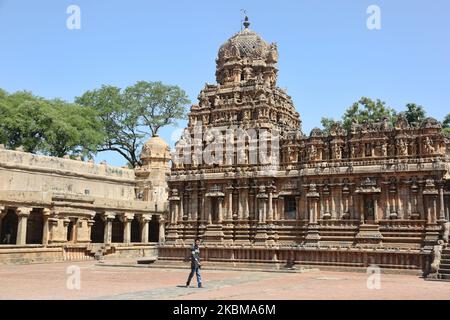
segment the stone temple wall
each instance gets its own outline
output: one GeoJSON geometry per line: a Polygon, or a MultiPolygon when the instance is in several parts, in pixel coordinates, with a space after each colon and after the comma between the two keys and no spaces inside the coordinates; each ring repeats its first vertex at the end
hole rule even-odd
{"type": "Polygon", "coordinates": [[[38,155],[15,150],[0,149],[0,264],[92,259],[99,254],[111,257],[136,257],[156,254],[156,243],[164,241],[164,219],[167,209],[167,203],[165,174],[168,170],[169,153],[167,145],[159,138],[154,137],[145,144],[145,149],[143,165],[135,170],[111,166],[104,163],[97,164],[76,160],[38,155]]]}
{"type": "Polygon", "coordinates": [[[134,170],[127,169],[89,162],[37,155],[24,152],[8,150],[0,150],[0,191],[18,191],[63,193],[67,194],[80,195],[129,201],[135,199],[135,179],[134,170]]]}
{"type": "Polygon", "coordinates": [[[192,105],[186,129],[175,147],[174,163],[168,180],[170,211],[168,217],[166,241],[159,249],[159,261],[181,261],[196,237],[202,239],[203,259],[206,263],[263,264],[273,267],[292,264],[322,266],[365,267],[374,264],[384,268],[427,270],[434,247],[443,240],[447,242],[450,216],[449,139],[443,135],[441,124],[430,117],[414,124],[401,115],[392,124],[387,117],[361,123],[354,121],[347,130],[338,122],[325,132],[315,127],[308,136],[302,132],[300,116],[287,92],[276,86],[278,53],[276,44],[268,44],[256,33],[248,28],[248,22],[242,30],[229,39],[220,47],[216,61],[216,84],[206,84],[199,94],[197,104],[192,105]]]}

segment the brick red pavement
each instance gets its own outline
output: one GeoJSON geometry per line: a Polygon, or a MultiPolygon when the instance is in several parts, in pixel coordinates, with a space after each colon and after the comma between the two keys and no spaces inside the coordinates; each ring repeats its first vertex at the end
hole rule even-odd
{"type": "Polygon", "coordinates": [[[70,263],[38,264],[32,265],[0,266],[0,299],[239,299],[247,300],[256,299],[433,299],[450,299],[450,282],[426,281],[414,275],[403,275],[381,274],[381,289],[367,289],[367,275],[363,273],[324,271],[300,273],[282,273],[203,270],[205,289],[181,287],[185,282],[189,270],[96,266],[94,262],[72,262],[70,263]],[[80,290],[67,288],[67,268],[72,265],[79,266],[81,273],[80,290]]]}

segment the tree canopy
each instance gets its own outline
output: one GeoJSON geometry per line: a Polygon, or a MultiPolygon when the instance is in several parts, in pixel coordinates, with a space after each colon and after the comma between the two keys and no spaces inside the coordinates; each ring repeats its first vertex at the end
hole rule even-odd
{"type": "Polygon", "coordinates": [[[394,121],[396,114],[394,110],[386,105],[386,103],[378,99],[375,102],[371,99],[363,96],[360,100],[354,103],[347,109],[342,117],[339,121],[329,118],[322,118],[321,122],[323,127],[324,127],[324,131],[328,132],[333,124],[337,122],[341,124],[346,130],[350,130],[352,122],[356,121],[358,123],[368,122],[369,123],[381,120],[386,117],[391,124],[394,121]]]}
{"type": "Polygon", "coordinates": [[[177,86],[167,85],[160,82],[147,82],[141,81],[122,90],[117,87],[105,85],[98,89],[85,92],[82,96],[76,97],[75,102],[83,106],[93,108],[98,114],[105,131],[105,137],[98,151],[116,151],[126,159],[131,168],[141,164],[139,154],[144,139],[148,134],[157,135],[159,129],[164,126],[174,124],[179,119],[186,118],[186,107],[190,102],[185,92],[177,86]]]}
{"type": "Polygon", "coordinates": [[[0,143],[6,145],[7,148],[14,149],[22,146],[24,151],[41,154],[60,157],[67,155],[74,157],[78,156],[91,157],[96,151],[97,146],[103,139],[103,134],[101,124],[97,119],[96,113],[92,109],[58,99],[49,100],[34,95],[30,92],[24,91],[8,94],[5,90],[0,90],[0,143]]]}
{"type": "MultiPolygon", "coordinates": [[[[393,124],[400,115],[403,115],[410,124],[415,124],[419,123],[427,118],[426,110],[420,105],[413,103],[406,104],[404,111],[398,113],[379,99],[375,100],[375,101],[369,98],[363,97],[360,100],[352,104],[345,112],[339,121],[328,117],[324,117],[320,120],[325,133],[329,133],[332,126],[336,123],[341,124],[345,130],[349,131],[351,127],[352,122],[362,123],[366,122],[370,123],[379,121],[387,117],[388,123],[393,124]]],[[[442,120],[443,133],[450,136],[450,113],[442,120]]]]}
{"type": "Polygon", "coordinates": [[[447,135],[450,135],[450,114],[447,114],[442,123],[443,128],[443,132],[447,135]]]}

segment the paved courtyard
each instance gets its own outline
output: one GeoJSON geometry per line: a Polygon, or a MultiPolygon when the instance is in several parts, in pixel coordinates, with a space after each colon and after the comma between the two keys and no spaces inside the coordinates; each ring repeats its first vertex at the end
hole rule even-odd
{"type": "Polygon", "coordinates": [[[381,274],[380,289],[367,289],[367,274],[357,273],[322,271],[314,271],[302,273],[287,273],[203,270],[205,288],[199,289],[193,286],[189,288],[182,287],[189,270],[171,269],[135,268],[96,266],[94,262],[82,262],[5,266],[0,266],[0,299],[238,299],[395,299],[450,299],[450,282],[426,281],[414,275],[381,274]],[[80,275],[79,290],[76,276],[78,269],[80,275]]]}

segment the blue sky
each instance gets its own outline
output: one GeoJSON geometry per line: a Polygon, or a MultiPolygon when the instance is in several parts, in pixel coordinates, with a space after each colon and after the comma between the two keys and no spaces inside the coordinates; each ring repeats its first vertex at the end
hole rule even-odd
{"type": "MultiPolygon", "coordinates": [[[[205,82],[214,83],[215,60],[219,46],[240,29],[241,9],[246,8],[253,29],[269,42],[277,42],[280,56],[278,85],[288,90],[302,119],[304,132],[309,133],[312,128],[320,125],[321,117],[326,116],[338,118],[346,108],[362,96],[381,99],[396,110],[402,110],[407,102],[413,102],[424,105],[429,115],[441,120],[450,110],[450,0],[389,0],[333,0],[269,1],[263,0],[229,1],[166,1],[60,0],[48,1],[0,0],[0,87],[10,92],[26,89],[46,98],[59,97],[69,101],[86,91],[107,84],[125,87],[140,80],[157,81],[178,85],[186,91],[194,103],[205,82]],[[72,3],[81,8],[81,30],[66,29],[67,8],[72,3]],[[370,30],[366,27],[367,7],[374,4],[381,8],[381,30],[370,30]]],[[[99,153],[95,161],[107,160],[109,164],[124,165],[124,159],[113,153],[99,153]]],[[[169,142],[175,128],[165,128],[160,134],[169,142]]]]}

